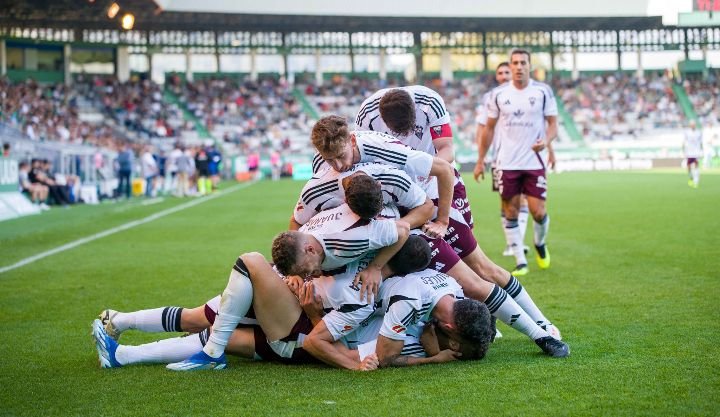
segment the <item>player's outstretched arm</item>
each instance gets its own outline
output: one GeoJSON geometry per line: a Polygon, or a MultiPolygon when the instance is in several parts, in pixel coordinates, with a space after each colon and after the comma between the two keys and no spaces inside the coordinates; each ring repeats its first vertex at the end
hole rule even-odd
{"type": "Polygon", "coordinates": [[[449,216],[452,200],[455,176],[453,166],[446,161],[434,156],[432,167],[429,175],[437,177],[438,185],[438,212],[435,221],[428,223],[423,229],[431,238],[442,238],[446,233],[449,222],[449,216]]]}
{"type": "Polygon", "coordinates": [[[357,352],[353,355],[345,346],[338,342],[334,342],[332,335],[326,325],[324,321],[320,321],[303,341],[303,348],[318,360],[335,367],[353,370],[363,370],[357,352]]]}
{"type": "Polygon", "coordinates": [[[434,356],[422,358],[401,355],[404,344],[403,340],[397,340],[391,339],[380,334],[377,340],[376,351],[378,358],[380,367],[389,367],[393,366],[397,367],[422,365],[426,364],[447,362],[455,360],[461,355],[449,349],[440,351],[434,356]]]}
{"type": "Polygon", "coordinates": [[[365,270],[361,271],[355,278],[353,285],[356,286],[361,283],[360,296],[360,300],[366,300],[370,303],[376,298],[382,278],[381,270],[386,264],[402,247],[405,243],[409,235],[410,228],[409,224],[401,220],[395,220],[398,239],[394,244],[385,247],[380,250],[365,270]]]}
{"type": "Polygon", "coordinates": [[[404,216],[399,220],[401,220],[409,224],[410,228],[413,229],[421,227],[431,219],[434,211],[434,206],[433,201],[426,197],[426,201],[421,205],[412,209],[404,216]]]}

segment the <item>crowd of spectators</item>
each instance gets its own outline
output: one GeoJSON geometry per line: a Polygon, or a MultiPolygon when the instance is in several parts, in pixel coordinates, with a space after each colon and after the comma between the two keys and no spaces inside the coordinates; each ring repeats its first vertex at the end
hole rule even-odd
{"type": "Polygon", "coordinates": [[[114,142],[114,137],[110,128],[101,124],[93,124],[80,119],[77,105],[78,91],[63,84],[40,84],[31,80],[19,83],[11,83],[5,78],[0,78],[0,122],[15,128],[20,131],[33,141],[52,141],[70,144],[85,144],[104,147],[112,146],[114,142]]]}
{"type": "Polygon", "coordinates": [[[228,77],[202,79],[186,83],[176,76],[168,78],[168,86],[195,117],[199,119],[215,137],[222,138],[224,142],[236,145],[243,154],[262,148],[269,147],[280,149],[289,149],[291,136],[304,135],[310,131],[311,122],[294,96],[292,89],[283,79],[265,78],[255,81],[247,79],[239,80],[228,77]]]}
{"type": "Polygon", "coordinates": [[[686,120],[682,110],[678,103],[671,85],[672,80],[667,75],[652,75],[641,78],[629,73],[616,73],[607,75],[583,76],[576,80],[568,79],[556,79],[553,83],[556,95],[561,98],[564,105],[587,140],[612,140],[622,138],[634,138],[657,129],[682,128],[686,120]]]}
{"type": "Polygon", "coordinates": [[[720,73],[714,72],[710,72],[706,78],[699,77],[695,77],[687,79],[683,82],[683,86],[700,120],[703,125],[716,125],[720,123],[720,73]]]}
{"type": "Polygon", "coordinates": [[[81,77],[76,82],[76,89],[82,93],[85,98],[91,101],[96,108],[101,109],[104,115],[114,120],[116,124],[140,139],[165,138],[176,138],[182,130],[193,130],[193,123],[186,122],[178,105],[163,100],[163,92],[162,87],[148,79],[134,77],[130,80],[122,83],[113,77],[94,77],[88,81],[81,77]]]}

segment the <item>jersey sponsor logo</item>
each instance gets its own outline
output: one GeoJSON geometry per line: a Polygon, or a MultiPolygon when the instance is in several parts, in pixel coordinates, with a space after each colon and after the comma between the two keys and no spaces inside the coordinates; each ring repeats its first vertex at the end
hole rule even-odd
{"type": "Polygon", "coordinates": [[[400,325],[396,325],[392,327],[392,330],[397,333],[400,334],[406,331],[406,329],[404,326],[400,325]]]}
{"type": "Polygon", "coordinates": [[[422,139],[423,135],[423,127],[418,125],[415,125],[414,132],[415,136],[419,139],[422,139]]]}

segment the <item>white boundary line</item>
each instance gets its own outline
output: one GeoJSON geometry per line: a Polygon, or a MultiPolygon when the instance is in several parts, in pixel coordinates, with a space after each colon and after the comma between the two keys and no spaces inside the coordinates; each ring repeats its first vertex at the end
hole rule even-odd
{"type": "Polygon", "coordinates": [[[196,199],[162,211],[155,213],[144,218],[132,221],[121,225],[71,242],[47,251],[28,257],[8,266],[0,267],[0,274],[16,269],[42,259],[74,248],[101,238],[147,223],[188,208],[207,202],[225,195],[247,187],[254,184],[255,181],[236,185],[209,196],[196,199]]]}

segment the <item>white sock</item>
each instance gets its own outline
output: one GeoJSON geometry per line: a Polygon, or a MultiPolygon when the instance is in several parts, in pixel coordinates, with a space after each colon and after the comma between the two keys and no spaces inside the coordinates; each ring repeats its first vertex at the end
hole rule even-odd
{"type": "Polygon", "coordinates": [[[177,307],[162,307],[153,309],[143,310],[127,313],[118,313],[112,320],[113,323],[121,332],[129,329],[134,329],[146,332],[178,332],[182,331],[180,321],[183,308],[177,307]]]}
{"type": "Polygon", "coordinates": [[[533,340],[550,335],[546,331],[539,327],[519,305],[515,301],[512,297],[508,297],[508,293],[497,285],[496,284],[485,302],[491,314],[506,324],[531,338],[533,340]]]}
{"type": "Polygon", "coordinates": [[[519,228],[517,219],[506,219],[506,224],[505,229],[506,240],[508,244],[512,249],[516,260],[516,265],[527,265],[527,260],[525,256],[519,228]]]}
{"type": "Polygon", "coordinates": [[[182,361],[188,358],[201,350],[203,346],[201,336],[206,337],[207,333],[205,332],[198,334],[191,334],[186,336],[171,338],[137,346],[129,346],[119,345],[116,351],[116,359],[120,364],[124,365],[144,363],[172,363],[182,361]]]}
{"type": "Polygon", "coordinates": [[[696,185],[699,184],[699,169],[696,167],[691,168],[692,178],[693,181],[696,185]]]}
{"type": "Polygon", "coordinates": [[[546,242],[546,238],[548,233],[550,220],[549,221],[549,216],[546,212],[545,216],[541,222],[534,222],[534,242],[535,246],[543,246],[546,242]]]}
{"type": "Polygon", "coordinates": [[[523,247],[524,251],[524,241],[526,233],[528,221],[529,213],[527,206],[521,206],[519,212],[518,219],[518,223],[521,234],[521,240],[523,247]]]}
{"type": "Polygon", "coordinates": [[[541,326],[546,325],[551,323],[544,315],[536,305],[528,293],[517,279],[512,274],[507,285],[503,288],[515,301],[529,316],[535,323],[541,326]]]}
{"type": "Polygon", "coordinates": [[[218,358],[223,354],[226,346],[233,332],[240,321],[247,313],[252,303],[253,293],[253,288],[249,276],[249,272],[240,257],[238,259],[230,274],[228,283],[222,295],[217,315],[215,319],[209,339],[203,350],[209,357],[218,358]]]}

